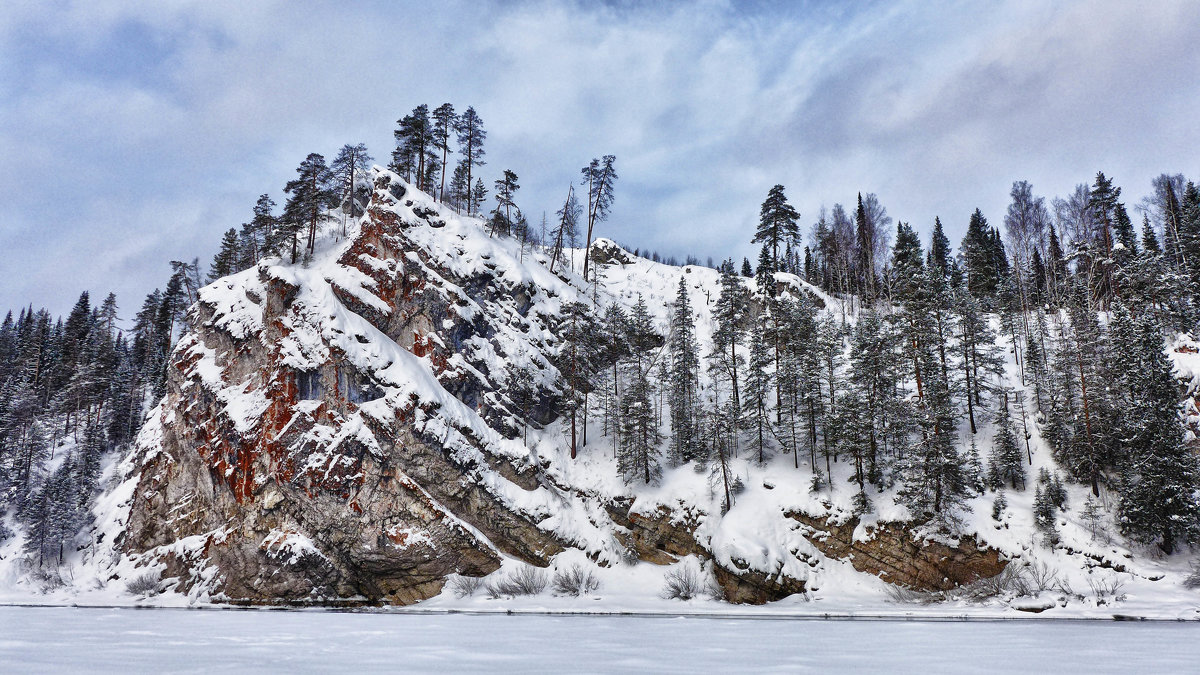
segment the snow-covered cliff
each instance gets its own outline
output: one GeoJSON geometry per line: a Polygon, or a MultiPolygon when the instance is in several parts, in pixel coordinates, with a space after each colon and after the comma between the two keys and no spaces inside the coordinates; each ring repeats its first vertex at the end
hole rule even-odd
{"type": "MultiPolygon", "coordinates": [[[[761,466],[742,456],[729,464],[743,490],[727,514],[709,476],[688,465],[667,468],[659,485],[626,485],[618,476],[610,421],[593,412],[572,460],[560,364],[563,307],[571,302],[631,308],[642,298],[660,335],[667,335],[670,311],[681,277],[694,310],[701,352],[710,352],[720,275],[709,267],[672,267],[640,258],[607,240],[597,240],[598,281],[582,280],[569,262],[551,274],[548,256],[505,237],[491,237],[483,223],[457,214],[378,167],[370,205],[360,221],[323,229],[311,262],[291,265],[274,258],[204,287],[172,356],[168,394],[153,412],[130,455],[109,467],[92,546],[73,557],[74,581],[48,597],[77,601],[133,601],[130,583],[142,578],[157,602],[430,604],[439,607],[479,604],[480,597],[455,598],[446,581],[487,576],[493,580],[532,568],[585,569],[601,581],[607,609],[658,607],[664,577],[691,568],[710,581],[718,602],[816,602],[830,612],[894,606],[899,586],[966,608],[979,600],[953,590],[1016,569],[1053,570],[1055,578],[1031,593],[998,592],[983,606],[1104,612],[1121,593],[1176,616],[1196,611],[1178,584],[1183,570],[1092,538],[1073,511],[1063,515],[1061,546],[1049,550],[1035,542],[1029,494],[1017,494],[1003,520],[990,519],[991,499],[978,496],[957,532],[924,532],[887,493],[874,500],[874,512],[855,517],[843,467],[834,466],[833,490],[811,492],[812,474],[785,456],[761,466]]],[[[776,274],[782,292],[811,299],[826,312],[854,321],[854,312],[794,276],[776,274]]],[[[18,556],[10,544],[0,565],[8,599],[46,590],[13,562],[18,556]]],[[[1035,429],[1030,439],[1034,468],[1055,466],[1035,429]]],[[[1070,501],[1082,504],[1083,488],[1070,488],[1070,501]]]]}

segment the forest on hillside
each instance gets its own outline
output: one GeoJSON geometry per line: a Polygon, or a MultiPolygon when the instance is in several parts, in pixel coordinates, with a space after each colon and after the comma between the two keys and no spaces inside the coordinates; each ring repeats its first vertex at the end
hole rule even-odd
{"type": "MultiPolygon", "coordinates": [[[[1056,511],[1065,508],[1065,481],[1090,488],[1084,516],[1098,522],[1107,508],[1123,536],[1169,553],[1200,538],[1200,467],[1180,403],[1184,396],[1164,349],[1176,335],[1191,331],[1200,313],[1200,190],[1181,175],[1161,175],[1150,196],[1128,207],[1113,180],[1100,173],[1065,196],[1046,201],[1025,180],[1012,183],[1009,207],[995,226],[978,210],[969,216],[966,234],[955,249],[936,218],[925,240],[909,222],[893,222],[875,194],[859,194],[854,206],[820,211],[807,234],[780,184],[769,190],[749,240],[762,246],[757,260],[719,262],[720,283],[703,344],[682,274],[669,325],[655,325],[643,300],[627,312],[617,304],[576,302],[564,307],[556,364],[562,376],[560,407],[572,454],[585,443],[588,419],[618,439],[618,470],[631,486],[656,482],[665,468],[690,465],[711,473],[728,510],[742,488],[730,460],[784,461],[812,472],[811,491],[852,489],[857,512],[870,512],[882,493],[893,490],[915,518],[952,527],[970,497],[993,493],[993,516],[1002,517],[1008,491],[1034,490],[1036,521],[1047,543],[1055,542],[1056,511]],[[1031,471],[1031,426],[1047,441],[1063,474],[1031,471]],[[805,283],[839,301],[837,314],[804,289],[805,283]],[[1015,364],[1019,388],[1006,385],[1008,362],[1015,364]],[[995,435],[975,441],[982,427],[995,424],[995,435]],[[837,467],[849,467],[849,484],[839,484],[837,467]]],[[[31,306],[8,312],[0,327],[0,509],[25,531],[27,552],[42,566],[60,565],[68,549],[92,546],[86,535],[103,457],[125,448],[165,389],[169,356],[202,285],[270,258],[303,266],[313,253],[318,228],[344,228],[368,206],[372,158],[364,144],[346,144],[330,162],[313,152],[300,163],[281,210],[267,193],[258,198],[243,225],[227,230],[206,274],[197,260],[173,262],[165,287],[148,294],[130,320],[123,321],[113,294],[97,304],[86,291],[65,318],[31,306]]],[[[579,273],[591,284],[603,285],[590,245],[613,206],[617,175],[612,154],[588,161],[553,213],[535,228],[519,205],[519,176],[506,169],[492,183],[492,208],[482,173],[486,135],[479,114],[445,104],[433,110],[423,104],[398,121],[389,169],[451,209],[479,217],[491,237],[511,237],[548,257],[551,271],[579,273]]],[[[635,253],[670,266],[679,261],[635,249],[635,253]]]]}

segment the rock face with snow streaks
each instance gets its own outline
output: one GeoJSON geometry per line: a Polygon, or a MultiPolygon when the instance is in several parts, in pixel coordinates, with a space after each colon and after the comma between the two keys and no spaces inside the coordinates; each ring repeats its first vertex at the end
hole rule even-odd
{"type": "MultiPolygon", "coordinates": [[[[538,528],[552,496],[537,481],[538,466],[494,429],[514,434],[504,372],[496,372],[491,360],[517,338],[535,342],[554,338],[538,317],[520,314],[531,306],[520,298],[539,289],[504,287],[488,269],[465,277],[435,264],[428,252],[405,237],[405,228],[437,224],[396,208],[406,190],[383,175],[359,234],[337,259],[302,270],[264,265],[206,287],[190,318],[191,328],[174,351],[167,397],[162,406],[163,440],[145,460],[123,547],[168,562],[168,574],[187,584],[207,583],[231,601],[329,601],[341,598],[410,603],[438,593],[447,574],[483,575],[499,568],[501,553],[540,566],[564,547],[554,534],[538,528]]],[[[550,375],[536,391],[535,419],[550,416],[556,392],[550,375]]]]}

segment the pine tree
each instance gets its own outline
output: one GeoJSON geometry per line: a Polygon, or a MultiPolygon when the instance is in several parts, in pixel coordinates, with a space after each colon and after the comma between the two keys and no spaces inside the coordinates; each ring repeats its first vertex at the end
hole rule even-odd
{"type": "Polygon", "coordinates": [[[323,156],[316,153],[310,153],[297,169],[297,178],[288,182],[284,189],[285,193],[291,195],[285,205],[282,220],[291,241],[291,263],[296,263],[298,259],[298,245],[299,233],[307,224],[308,234],[305,250],[307,255],[311,255],[315,249],[316,229],[325,209],[329,208],[335,198],[335,192],[332,188],[332,174],[326,164],[323,156]]]}
{"type": "Polygon", "coordinates": [[[456,134],[456,129],[459,118],[452,104],[444,103],[432,112],[432,130],[435,147],[441,149],[441,165],[443,169],[441,173],[441,182],[438,195],[438,200],[444,202],[446,187],[446,172],[444,168],[448,166],[449,156],[449,142],[452,135],[456,134]]]}
{"type": "Polygon", "coordinates": [[[494,212],[493,225],[489,236],[494,236],[497,230],[496,223],[502,223],[502,234],[509,234],[512,228],[513,221],[511,212],[516,206],[514,201],[516,192],[520,187],[517,175],[507,168],[503,173],[503,177],[494,182],[497,205],[494,212]],[[503,218],[500,217],[503,209],[503,218]]]}
{"type": "Polygon", "coordinates": [[[762,243],[771,250],[772,269],[780,269],[780,257],[779,252],[782,247],[786,254],[800,239],[798,224],[799,214],[788,202],[784,193],[784,186],[777,184],[770,189],[767,197],[760,207],[760,220],[751,243],[762,243]]]}
{"type": "Polygon", "coordinates": [[[283,235],[279,230],[280,223],[273,213],[276,206],[275,202],[266,194],[262,194],[258,198],[254,207],[252,220],[244,226],[245,239],[246,243],[242,245],[242,254],[247,257],[243,260],[244,269],[254,265],[260,259],[268,255],[280,255],[284,241],[283,235]]]}
{"type": "Polygon", "coordinates": [[[586,213],[587,225],[583,274],[586,280],[589,264],[591,243],[595,224],[607,219],[614,198],[613,189],[618,176],[615,170],[615,155],[606,155],[601,159],[594,159],[582,169],[583,184],[587,186],[588,203],[586,213]]]}
{"type": "Polygon", "coordinates": [[[410,113],[397,121],[397,128],[394,132],[396,148],[393,152],[393,161],[390,168],[421,189],[428,189],[431,166],[429,159],[436,156],[439,146],[435,138],[434,125],[430,118],[428,105],[422,103],[410,113]]]}
{"type": "Polygon", "coordinates": [[[1113,284],[1113,230],[1119,204],[1120,188],[1113,186],[1111,179],[1107,178],[1102,172],[1098,172],[1093,186],[1088,194],[1088,207],[1092,220],[1098,231],[1091,234],[1096,251],[1090,256],[1097,269],[1093,272],[1092,295],[1102,307],[1107,307],[1115,291],[1113,284]]]}
{"type": "Polygon", "coordinates": [[[577,241],[578,233],[578,224],[582,211],[578,201],[575,196],[572,184],[569,188],[567,197],[562,208],[556,212],[557,222],[550,234],[552,245],[551,263],[549,269],[553,273],[556,264],[563,256],[564,247],[574,247],[577,241]]]}
{"type": "Polygon", "coordinates": [[[478,188],[482,186],[482,182],[476,179],[476,185],[472,189],[472,181],[474,177],[474,168],[486,165],[482,158],[485,154],[483,146],[486,136],[482,120],[476,112],[473,107],[469,107],[458,117],[454,128],[457,135],[457,142],[463,158],[460,166],[464,167],[465,178],[463,198],[468,209],[474,210],[476,205],[482,203],[483,197],[478,194],[478,188]]]}
{"type": "Polygon", "coordinates": [[[339,201],[343,212],[343,222],[342,235],[346,235],[345,219],[347,212],[352,219],[362,214],[362,208],[358,203],[360,198],[358,182],[365,174],[373,160],[363,143],[343,145],[330,165],[330,169],[333,183],[337,186],[340,193],[339,201]]]}
{"type": "Polygon", "coordinates": [[[743,277],[751,278],[754,277],[754,271],[748,259],[744,257],[741,269],[741,273],[743,277]]]}

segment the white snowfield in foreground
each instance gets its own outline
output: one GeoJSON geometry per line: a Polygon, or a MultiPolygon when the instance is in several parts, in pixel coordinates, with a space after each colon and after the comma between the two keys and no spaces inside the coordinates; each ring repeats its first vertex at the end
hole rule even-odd
{"type": "Polygon", "coordinates": [[[753,672],[983,673],[987,672],[1124,673],[1141,672],[1192,673],[1200,659],[1200,627],[1183,622],[995,621],[834,621],[653,617],[570,617],[535,615],[413,615],[376,613],[94,609],[0,607],[0,664],[21,664],[20,672],[128,673],[133,672],[487,672],[491,673],[632,672],[642,673],[753,672]]]}

